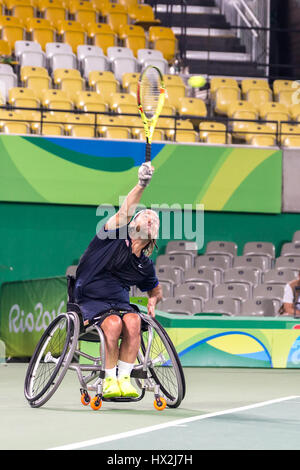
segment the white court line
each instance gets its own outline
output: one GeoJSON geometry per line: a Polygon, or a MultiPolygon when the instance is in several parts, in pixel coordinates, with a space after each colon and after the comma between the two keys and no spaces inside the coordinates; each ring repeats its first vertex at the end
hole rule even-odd
{"type": "Polygon", "coordinates": [[[300,398],[300,396],[288,396],[290,397],[285,397],[257,403],[237,408],[234,408],[216,412],[199,415],[187,418],[184,418],[160,424],[125,432],[89,440],[75,443],[52,448],[47,450],[73,450],[92,446],[100,444],[130,437],[164,429],[175,426],[179,426],[188,423],[224,415],[253,409],[298,398],[300,398]]]}

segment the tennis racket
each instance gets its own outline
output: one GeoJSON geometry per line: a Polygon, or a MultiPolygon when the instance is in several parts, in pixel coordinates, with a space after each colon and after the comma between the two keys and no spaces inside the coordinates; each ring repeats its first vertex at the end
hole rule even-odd
{"type": "Polygon", "coordinates": [[[146,162],[151,161],[151,146],[153,135],[158,118],[162,110],[164,104],[166,92],[162,74],[158,67],[150,65],[145,68],[140,77],[137,87],[137,102],[139,111],[144,125],[146,142],[146,156],[145,158],[146,162]]]}

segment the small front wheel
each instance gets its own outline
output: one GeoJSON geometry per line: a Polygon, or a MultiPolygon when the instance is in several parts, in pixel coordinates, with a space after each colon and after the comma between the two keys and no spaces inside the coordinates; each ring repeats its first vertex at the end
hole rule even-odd
{"type": "Polygon", "coordinates": [[[81,396],[81,403],[85,406],[86,406],[90,403],[91,399],[89,394],[87,392],[83,392],[81,396]]]}
{"type": "Polygon", "coordinates": [[[159,397],[155,399],[154,403],[154,407],[158,410],[160,411],[165,409],[167,405],[167,404],[166,400],[162,397],[159,397]]]}
{"type": "Polygon", "coordinates": [[[102,405],[102,399],[101,401],[100,397],[96,396],[91,400],[90,404],[92,409],[96,411],[100,409],[102,405]]]}

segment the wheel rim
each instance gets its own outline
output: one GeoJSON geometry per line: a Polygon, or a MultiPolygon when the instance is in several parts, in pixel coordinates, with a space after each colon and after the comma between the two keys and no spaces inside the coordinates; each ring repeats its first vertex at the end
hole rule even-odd
{"type": "Polygon", "coordinates": [[[58,380],[64,367],[64,360],[68,352],[71,334],[70,327],[70,320],[68,316],[58,317],[46,330],[33,356],[32,361],[27,374],[25,392],[26,398],[30,401],[38,401],[45,393],[50,394],[52,389],[58,380]]]}
{"type": "MultiPolygon", "coordinates": [[[[149,358],[151,363],[149,366],[149,371],[155,382],[159,385],[161,394],[166,399],[168,406],[177,406],[181,401],[183,397],[179,382],[181,379],[180,371],[172,349],[168,342],[168,340],[160,335],[155,324],[153,324],[153,335],[149,358]]],[[[144,332],[142,336],[142,341],[141,345],[143,353],[145,354],[148,340],[148,332],[144,332]]]]}

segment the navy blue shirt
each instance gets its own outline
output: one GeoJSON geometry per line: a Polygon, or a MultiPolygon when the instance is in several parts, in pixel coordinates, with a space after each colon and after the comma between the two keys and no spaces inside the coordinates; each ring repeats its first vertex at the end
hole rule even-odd
{"type": "Polygon", "coordinates": [[[104,225],[91,242],[81,258],[76,272],[75,295],[75,300],[80,306],[83,313],[84,319],[91,319],[100,313],[113,309],[127,310],[131,311],[129,296],[130,287],[135,285],[142,291],[148,291],[157,286],[159,282],[156,276],[155,269],[152,260],[142,253],[140,257],[133,254],[131,249],[132,243],[128,233],[128,226],[121,227],[120,229],[106,231],[104,225]]]}

